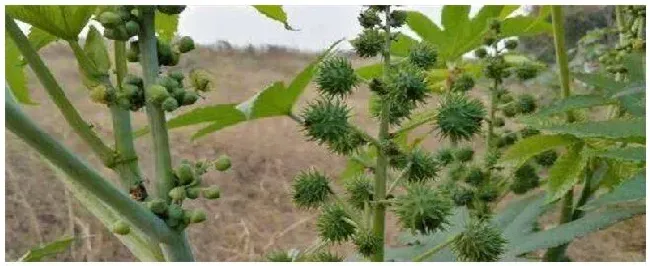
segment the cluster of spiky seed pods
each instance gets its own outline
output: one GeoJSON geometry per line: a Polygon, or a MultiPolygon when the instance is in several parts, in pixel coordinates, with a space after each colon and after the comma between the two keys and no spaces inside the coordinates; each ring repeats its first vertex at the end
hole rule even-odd
{"type": "Polygon", "coordinates": [[[599,57],[599,62],[604,65],[607,72],[614,74],[626,74],[627,70],[622,61],[625,56],[633,52],[645,52],[646,45],[645,32],[645,20],[646,15],[645,6],[623,6],[621,7],[616,7],[622,9],[617,20],[620,21],[620,28],[617,29],[620,37],[620,40],[614,49],[607,51],[599,57]]]}

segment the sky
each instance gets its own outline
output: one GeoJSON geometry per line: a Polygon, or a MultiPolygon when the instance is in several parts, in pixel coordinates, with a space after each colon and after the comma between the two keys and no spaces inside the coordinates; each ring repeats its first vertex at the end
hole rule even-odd
{"type": "MultiPolygon", "coordinates": [[[[325,49],[334,42],[342,38],[352,39],[362,30],[357,20],[357,16],[363,7],[358,5],[351,6],[284,6],[290,25],[300,31],[291,31],[285,30],[282,24],[267,18],[256,11],[252,6],[189,6],[181,15],[179,25],[179,34],[191,36],[197,42],[201,44],[212,44],[219,40],[226,40],[236,46],[275,44],[308,51],[319,51],[325,49]]],[[[403,9],[417,10],[426,15],[439,25],[442,6],[404,6],[403,9]]],[[[343,42],[338,48],[345,49],[351,48],[349,42],[343,42]]],[[[470,16],[477,12],[480,6],[472,6],[470,16]]],[[[407,29],[402,29],[403,33],[416,37],[407,29]]]]}

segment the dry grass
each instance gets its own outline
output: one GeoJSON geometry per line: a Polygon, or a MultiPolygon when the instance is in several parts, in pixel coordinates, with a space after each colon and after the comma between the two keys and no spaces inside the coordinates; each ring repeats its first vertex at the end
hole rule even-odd
{"type": "MultiPolygon", "coordinates": [[[[170,138],[173,160],[213,158],[224,153],[232,157],[233,169],[224,173],[209,173],[203,181],[222,187],[222,198],[217,201],[194,201],[189,205],[206,209],[210,216],[207,222],[188,228],[192,246],[198,261],[260,261],[265,253],[274,249],[303,248],[310,245],[316,237],[314,227],[315,213],[299,211],[292,204],[290,198],[290,183],[294,174],[312,165],[334,176],[344,167],[344,158],[330,154],[324,148],[305,140],[296,124],[287,118],[269,118],[228,128],[193,142],[188,139],[196,128],[187,128],[171,131],[170,138]]],[[[69,252],[58,256],[55,260],[82,261],[129,261],[134,259],[129,253],[101,224],[67,196],[62,185],[56,181],[54,174],[41,160],[38,154],[11,133],[6,133],[6,258],[11,261],[33,246],[73,232],[82,237],[69,252]]],[[[242,101],[273,81],[280,80],[287,82],[313,59],[315,55],[284,52],[256,54],[237,51],[214,51],[207,49],[199,49],[182,59],[180,67],[187,71],[194,66],[205,68],[214,74],[218,88],[210,93],[200,105],[242,101]]],[[[645,261],[645,215],[580,239],[570,246],[569,253],[575,261],[645,261]]],[[[102,136],[110,140],[111,124],[107,109],[89,102],[85,88],[79,83],[76,66],[68,49],[61,45],[54,45],[42,51],[47,62],[77,108],[102,136]]],[[[38,81],[30,73],[29,82],[33,97],[41,105],[32,107],[26,106],[25,110],[49,132],[112,179],[116,179],[113,173],[101,167],[99,161],[74,133],[44,93],[38,81]]],[[[372,120],[367,118],[367,90],[362,90],[348,100],[357,112],[354,119],[357,125],[374,133],[376,129],[372,120]]],[[[149,177],[153,174],[150,137],[143,137],[136,140],[136,146],[145,175],[149,177]]],[[[142,111],[133,116],[136,127],[144,125],[146,118],[142,111]]],[[[432,149],[440,145],[434,136],[424,142],[425,148],[432,149]]],[[[388,231],[393,244],[398,229],[390,225],[388,231]]],[[[304,100],[316,96],[311,86],[299,106],[304,105],[304,100]]],[[[544,222],[551,224],[555,217],[545,217],[544,222]]],[[[349,249],[339,247],[342,253],[349,249]]],[[[477,148],[482,148],[480,144],[472,144],[477,148]]]]}

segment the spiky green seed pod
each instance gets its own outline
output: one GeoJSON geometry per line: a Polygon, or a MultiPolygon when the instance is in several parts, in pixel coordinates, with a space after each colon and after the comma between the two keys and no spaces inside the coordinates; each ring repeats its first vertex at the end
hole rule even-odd
{"type": "Polygon", "coordinates": [[[479,186],[484,183],[487,179],[488,174],[483,171],[480,167],[473,166],[468,171],[464,181],[469,184],[473,186],[479,186]]]}
{"type": "Polygon", "coordinates": [[[409,102],[413,103],[424,102],[427,97],[429,96],[430,92],[426,83],[424,72],[412,66],[405,65],[397,68],[396,71],[392,71],[387,82],[387,86],[390,98],[394,99],[400,102],[409,102]]]}
{"type": "Polygon", "coordinates": [[[529,64],[524,64],[520,65],[515,68],[515,74],[517,78],[523,81],[531,79],[536,77],[538,73],[538,68],[534,65],[527,63],[529,64]]]}
{"type": "Polygon", "coordinates": [[[510,39],[506,41],[505,42],[505,48],[509,50],[513,50],[517,48],[518,44],[518,41],[514,39],[510,39]]]}
{"type": "Polygon", "coordinates": [[[183,72],[179,71],[172,71],[168,72],[167,76],[176,80],[179,84],[183,81],[184,77],[184,76],[183,72]]]}
{"type": "Polygon", "coordinates": [[[320,93],[329,96],[346,96],[352,93],[353,88],[356,86],[359,80],[349,61],[345,58],[340,56],[334,56],[326,59],[319,64],[315,80],[317,84],[320,93]]]}
{"type": "Polygon", "coordinates": [[[486,60],[486,64],[483,70],[483,72],[487,78],[492,79],[501,80],[509,75],[507,69],[509,65],[501,55],[496,57],[488,57],[486,60]]]}
{"type": "Polygon", "coordinates": [[[333,152],[337,154],[344,155],[348,155],[353,153],[357,151],[361,147],[367,143],[367,141],[362,134],[358,132],[353,130],[349,130],[345,135],[335,142],[327,143],[328,148],[333,152]]]}
{"type": "Polygon", "coordinates": [[[384,95],[387,93],[387,89],[386,87],[380,79],[374,78],[373,78],[369,84],[369,89],[377,95],[384,95]]]}
{"type": "Polygon", "coordinates": [[[344,258],[336,254],[335,254],[328,252],[320,252],[318,253],[313,255],[311,259],[312,261],[319,262],[343,262],[344,258]]]}
{"type": "Polygon", "coordinates": [[[404,174],[405,179],[410,182],[418,182],[432,179],[437,176],[438,166],[437,161],[434,156],[430,153],[420,149],[416,148],[408,154],[408,166],[404,174]]]}
{"type": "Polygon", "coordinates": [[[231,165],[231,160],[229,156],[225,155],[221,155],[216,161],[215,159],[214,165],[215,169],[222,172],[227,170],[230,169],[231,165]]]}
{"type": "Polygon", "coordinates": [[[160,104],[164,102],[169,96],[169,94],[166,88],[160,85],[154,84],[156,85],[150,85],[147,89],[147,93],[148,101],[149,101],[153,103],[160,104]]]}
{"type": "Polygon", "coordinates": [[[154,214],[161,215],[167,212],[167,207],[168,207],[165,201],[161,199],[152,199],[146,203],[147,208],[151,210],[154,214]]]}
{"type": "Polygon", "coordinates": [[[507,89],[500,89],[498,90],[497,91],[497,96],[498,102],[502,104],[506,104],[511,102],[515,99],[514,98],[507,89]]]}
{"type": "Polygon", "coordinates": [[[376,29],[366,29],[358,35],[356,39],[352,40],[351,43],[356,52],[358,56],[363,57],[373,57],[382,51],[384,44],[384,34],[376,29]]]}
{"type": "Polygon", "coordinates": [[[161,105],[162,109],[166,111],[167,112],[171,112],[179,108],[179,106],[178,102],[175,98],[170,96],[165,99],[161,105]]]}
{"type": "Polygon", "coordinates": [[[430,68],[434,66],[437,61],[438,54],[436,49],[433,46],[426,42],[420,42],[411,47],[408,54],[408,61],[415,66],[425,70],[430,68]]]}
{"type": "Polygon", "coordinates": [[[402,121],[410,116],[411,112],[416,106],[416,104],[410,101],[405,102],[399,99],[394,98],[390,97],[383,99],[375,95],[371,95],[370,102],[369,106],[371,115],[376,118],[379,118],[381,113],[383,103],[389,104],[389,123],[392,125],[400,125],[402,121]]]}
{"type": "Polygon", "coordinates": [[[195,103],[201,97],[194,91],[185,91],[183,98],[182,104],[185,105],[190,105],[195,103]]]}
{"type": "Polygon", "coordinates": [[[186,195],[188,199],[195,199],[199,197],[200,195],[201,189],[197,187],[186,188],[186,195]]]}
{"type": "Polygon", "coordinates": [[[293,187],[293,201],[298,207],[305,208],[316,208],[322,205],[332,193],[329,183],[329,179],[323,174],[315,170],[311,170],[307,171],[303,171],[294,178],[293,187]]]}
{"type": "Polygon", "coordinates": [[[475,82],[472,76],[466,73],[464,73],[455,80],[453,82],[451,87],[451,91],[456,92],[466,92],[470,90],[475,86],[475,82]]]}
{"type": "Polygon", "coordinates": [[[184,187],[176,187],[171,190],[170,190],[168,194],[171,199],[177,201],[181,201],[185,199],[186,197],[186,192],[184,187]]]}
{"type": "Polygon", "coordinates": [[[549,151],[542,152],[542,153],[535,156],[535,161],[540,165],[545,167],[549,167],[553,165],[557,159],[558,155],[556,151],[552,150],[547,150],[549,151]]]}
{"type": "Polygon", "coordinates": [[[206,220],[207,218],[206,213],[202,210],[195,210],[191,212],[190,221],[190,223],[200,223],[206,220]]]}
{"type": "Polygon", "coordinates": [[[480,132],[481,124],[486,114],[485,108],[481,102],[475,99],[470,99],[464,95],[456,94],[450,94],[445,97],[437,110],[438,111],[435,118],[435,122],[441,136],[449,139],[453,142],[457,142],[463,140],[470,140],[474,134],[480,132]]]}
{"type": "Polygon", "coordinates": [[[519,111],[523,114],[527,114],[531,113],[535,111],[537,107],[535,98],[533,95],[529,94],[522,94],[524,95],[520,95],[517,99],[517,104],[519,111]]]}
{"type": "Polygon", "coordinates": [[[449,199],[438,193],[433,189],[421,184],[411,184],[406,187],[406,193],[395,198],[394,211],[398,218],[403,228],[411,230],[413,233],[418,232],[425,234],[433,233],[442,229],[448,222],[448,217],[451,213],[452,203],[449,199]]]}
{"type": "Polygon", "coordinates": [[[395,10],[390,13],[389,18],[389,25],[392,27],[397,28],[403,26],[406,21],[407,15],[406,11],[400,10],[395,10]]]}
{"type": "Polygon", "coordinates": [[[378,14],[376,10],[368,9],[367,9],[358,16],[358,20],[360,24],[363,28],[372,28],[375,26],[380,26],[381,24],[381,19],[378,14]]]}
{"type": "Polygon", "coordinates": [[[172,92],[173,90],[174,89],[179,87],[179,82],[174,79],[170,77],[159,77],[157,80],[157,84],[158,84],[166,88],[168,92],[172,92]]]}
{"type": "Polygon", "coordinates": [[[348,202],[354,207],[358,209],[363,209],[365,202],[369,202],[373,200],[373,185],[370,178],[364,175],[359,175],[345,182],[344,187],[346,192],[348,196],[348,202]]]}
{"type": "Polygon", "coordinates": [[[325,205],[321,214],[317,219],[316,224],[320,237],[324,240],[335,242],[347,241],[355,232],[355,226],[349,222],[351,218],[348,213],[345,212],[344,208],[337,204],[325,205]]]}
{"type": "Polygon", "coordinates": [[[498,198],[498,191],[496,187],[492,184],[484,184],[478,189],[477,196],[481,201],[488,202],[492,202],[498,198]]]}
{"type": "Polygon", "coordinates": [[[184,99],[185,95],[187,91],[183,88],[174,88],[171,93],[171,95],[175,100],[176,98],[177,102],[182,102],[184,99]]]}
{"type": "Polygon", "coordinates": [[[466,146],[465,146],[457,148],[454,152],[454,157],[456,161],[463,162],[468,162],[472,160],[474,155],[474,151],[472,147],[466,146]]]}
{"type": "Polygon", "coordinates": [[[173,203],[169,205],[167,209],[167,217],[174,220],[182,220],[183,218],[184,213],[182,208],[180,205],[173,203]]]}
{"type": "Polygon", "coordinates": [[[362,229],[357,232],[353,237],[353,242],[357,249],[358,253],[365,257],[370,257],[375,254],[380,250],[384,243],[382,238],[375,235],[372,231],[368,230],[364,230],[362,229]]]}
{"type": "Polygon", "coordinates": [[[517,105],[510,104],[505,106],[501,109],[501,110],[504,116],[509,118],[513,117],[518,114],[519,110],[518,111],[517,105]]]}
{"type": "Polygon", "coordinates": [[[140,26],[137,21],[136,21],[130,20],[132,21],[128,21],[125,25],[127,32],[130,35],[128,36],[133,36],[137,35],[140,31],[140,26]]]}
{"type": "Polygon", "coordinates": [[[105,28],[109,28],[112,29],[116,27],[122,23],[122,20],[119,14],[110,11],[107,11],[103,12],[99,15],[98,20],[105,28]]]}
{"type": "Polygon", "coordinates": [[[111,231],[114,233],[118,235],[126,235],[130,233],[130,228],[129,224],[121,220],[117,220],[111,227],[111,231]]]}
{"type": "Polygon", "coordinates": [[[510,190],[517,194],[523,194],[535,188],[539,185],[540,178],[535,167],[529,164],[525,164],[515,171],[513,181],[510,186],[510,190]]]}
{"type": "Polygon", "coordinates": [[[279,250],[275,251],[273,251],[266,255],[266,259],[270,262],[293,262],[293,258],[291,257],[287,251],[279,250]]]}
{"type": "Polygon", "coordinates": [[[490,262],[497,261],[504,251],[507,242],[503,237],[499,229],[493,226],[488,221],[480,221],[474,220],[467,225],[464,231],[454,238],[451,246],[454,253],[461,261],[486,262],[490,262]]]}
{"type": "Polygon", "coordinates": [[[457,187],[452,191],[452,195],[451,196],[453,201],[456,206],[466,206],[471,203],[474,198],[475,194],[474,191],[468,188],[461,187],[457,187]]]}
{"type": "Polygon", "coordinates": [[[448,165],[454,161],[454,156],[452,150],[453,149],[448,148],[444,147],[446,148],[442,148],[437,151],[435,157],[439,165],[444,166],[448,165]]]}
{"type": "Polygon", "coordinates": [[[454,164],[450,169],[449,167],[447,174],[450,179],[456,181],[460,180],[466,176],[468,170],[467,167],[463,164],[454,164]]]}
{"type": "Polygon", "coordinates": [[[188,36],[183,36],[178,42],[178,48],[179,52],[184,53],[186,53],[194,49],[195,49],[195,44],[192,38],[188,36]]]}
{"type": "Polygon", "coordinates": [[[203,192],[202,194],[204,198],[209,199],[216,199],[220,198],[220,190],[218,187],[214,186],[210,186],[202,191],[203,192]]]}
{"type": "Polygon", "coordinates": [[[509,146],[513,144],[517,141],[517,134],[508,130],[506,130],[503,135],[503,136],[498,139],[497,143],[497,147],[500,148],[506,147],[509,146]]]}
{"type": "Polygon", "coordinates": [[[493,125],[496,127],[501,127],[505,126],[505,119],[502,117],[495,117],[494,122],[493,120],[493,125]]]}
{"type": "Polygon", "coordinates": [[[212,83],[210,74],[206,71],[202,69],[192,69],[189,74],[190,81],[192,86],[195,90],[203,92],[206,92],[210,90],[211,86],[212,83]]]}
{"type": "Polygon", "coordinates": [[[160,5],[156,6],[159,12],[170,15],[175,15],[179,14],[184,11],[184,9],[187,7],[184,5],[160,5]]]}
{"type": "Polygon", "coordinates": [[[178,178],[179,183],[182,185],[186,185],[192,183],[195,179],[195,175],[196,177],[193,167],[189,164],[182,163],[184,164],[180,164],[176,170],[176,175],[178,178]]]}
{"type": "Polygon", "coordinates": [[[474,51],[474,54],[476,57],[481,59],[486,57],[487,55],[488,54],[486,49],[484,48],[479,48],[474,51]]]}
{"type": "Polygon", "coordinates": [[[317,141],[321,144],[339,142],[341,138],[345,137],[350,130],[350,125],[348,121],[350,109],[343,103],[337,100],[323,98],[309,104],[304,110],[302,115],[304,122],[303,126],[307,137],[313,141],[317,141]]]}

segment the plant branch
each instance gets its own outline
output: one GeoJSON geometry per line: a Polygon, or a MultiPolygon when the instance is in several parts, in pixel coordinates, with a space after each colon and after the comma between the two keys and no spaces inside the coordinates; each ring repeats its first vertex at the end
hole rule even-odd
{"type": "Polygon", "coordinates": [[[101,139],[83,119],[75,108],[67,98],[63,90],[23,33],[12,18],[5,14],[6,31],[15,43],[25,60],[36,75],[39,80],[52,100],[61,112],[67,122],[73,129],[91,148],[100,158],[106,167],[113,168],[115,161],[115,152],[102,141],[101,139]]]}
{"type": "Polygon", "coordinates": [[[419,255],[413,259],[413,262],[421,262],[440,251],[452,243],[455,237],[456,236],[452,236],[443,243],[439,244],[439,245],[432,248],[419,255]]]}

